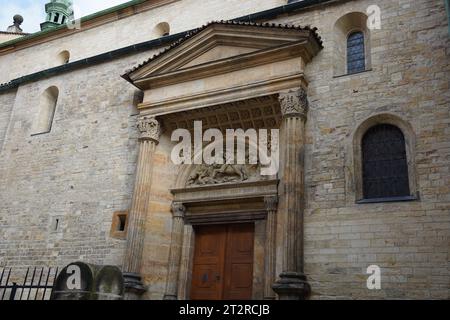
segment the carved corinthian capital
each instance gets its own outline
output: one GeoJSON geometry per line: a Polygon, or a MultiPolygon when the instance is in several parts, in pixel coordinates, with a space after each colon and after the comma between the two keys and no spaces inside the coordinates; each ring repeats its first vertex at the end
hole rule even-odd
{"type": "Polygon", "coordinates": [[[139,130],[140,134],[140,139],[143,140],[152,140],[158,144],[161,133],[161,128],[159,122],[153,117],[143,116],[138,119],[137,126],[139,130]]]}
{"type": "Polygon", "coordinates": [[[281,110],[283,117],[297,117],[299,116],[306,119],[309,108],[307,97],[307,91],[303,88],[299,88],[299,90],[282,93],[280,93],[279,97],[279,101],[281,106],[281,110]]]}
{"type": "Polygon", "coordinates": [[[174,202],[172,205],[172,213],[174,218],[184,218],[186,211],[186,207],[180,202],[174,202]]]}

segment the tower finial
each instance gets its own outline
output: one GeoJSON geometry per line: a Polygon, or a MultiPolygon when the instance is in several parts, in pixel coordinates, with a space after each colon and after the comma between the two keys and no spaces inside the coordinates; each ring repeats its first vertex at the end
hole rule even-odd
{"type": "Polygon", "coordinates": [[[41,30],[44,30],[55,27],[65,24],[74,17],[73,5],[72,0],[50,0],[45,6],[45,10],[47,14],[45,22],[41,24],[41,30]]]}

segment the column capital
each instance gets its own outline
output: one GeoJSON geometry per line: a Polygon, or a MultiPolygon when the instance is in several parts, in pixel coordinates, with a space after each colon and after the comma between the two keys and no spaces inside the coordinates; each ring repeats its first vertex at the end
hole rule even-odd
{"type": "Polygon", "coordinates": [[[184,218],[186,213],[186,207],[180,202],[174,202],[172,205],[172,213],[174,218],[184,218]]]}
{"type": "Polygon", "coordinates": [[[306,120],[309,107],[306,90],[302,86],[301,88],[287,92],[283,92],[279,94],[279,100],[281,108],[282,116],[285,117],[302,117],[306,120]]]}
{"type": "Polygon", "coordinates": [[[266,196],[265,198],[264,196],[264,200],[265,206],[267,211],[276,211],[278,206],[278,197],[276,196],[266,196]]]}
{"type": "Polygon", "coordinates": [[[159,122],[155,117],[145,116],[140,116],[138,119],[137,124],[138,130],[139,128],[140,135],[139,139],[142,140],[151,140],[158,144],[161,133],[161,127],[159,122]]]}

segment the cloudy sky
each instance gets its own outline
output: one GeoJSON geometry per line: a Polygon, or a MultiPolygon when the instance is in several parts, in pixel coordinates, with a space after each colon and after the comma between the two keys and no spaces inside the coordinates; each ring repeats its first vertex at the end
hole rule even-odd
{"type": "MultiPolygon", "coordinates": [[[[0,31],[5,31],[7,27],[11,25],[13,21],[12,17],[16,14],[21,14],[24,18],[24,22],[21,27],[25,32],[32,33],[40,30],[40,23],[45,20],[45,3],[49,2],[49,0],[0,0],[0,31]]],[[[128,2],[128,0],[74,0],[74,6],[76,17],[84,16],[122,3],[128,2]]]]}

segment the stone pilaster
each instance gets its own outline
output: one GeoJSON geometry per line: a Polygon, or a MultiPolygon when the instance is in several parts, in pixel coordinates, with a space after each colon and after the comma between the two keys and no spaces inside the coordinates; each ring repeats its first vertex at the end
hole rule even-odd
{"type": "Polygon", "coordinates": [[[139,152],[135,182],[131,208],[129,216],[127,239],[127,248],[123,265],[123,269],[126,289],[126,299],[133,300],[139,299],[140,295],[145,291],[140,273],[145,233],[145,225],[152,181],[152,174],[154,153],[160,137],[161,131],[160,124],[155,118],[143,116],[138,119],[137,125],[140,133],[139,142],[139,152]]]}
{"type": "Polygon", "coordinates": [[[307,94],[305,88],[299,88],[298,90],[280,94],[279,99],[283,118],[281,132],[281,141],[283,144],[283,163],[280,196],[280,215],[282,216],[283,242],[282,265],[282,272],[278,281],[273,285],[273,289],[278,295],[281,300],[293,300],[304,299],[309,295],[310,287],[303,272],[303,222],[304,200],[304,157],[305,123],[307,118],[308,108],[307,94]]]}
{"type": "Polygon", "coordinates": [[[264,300],[274,300],[276,297],[276,295],[272,288],[275,278],[276,245],[276,231],[277,221],[276,216],[278,204],[278,197],[274,196],[268,196],[264,198],[265,203],[267,212],[266,229],[265,252],[265,272],[264,295],[264,300]]]}
{"type": "Polygon", "coordinates": [[[168,277],[167,276],[166,291],[164,296],[164,300],[178,300],[178,282],[180,267],[182,252],[182,245],[184,225],[184,219],[186,211],[185,206],[181,203],[173,203],[172,208],[173,219],[172,230],[172,234],[169,258],[168,277]]]}

